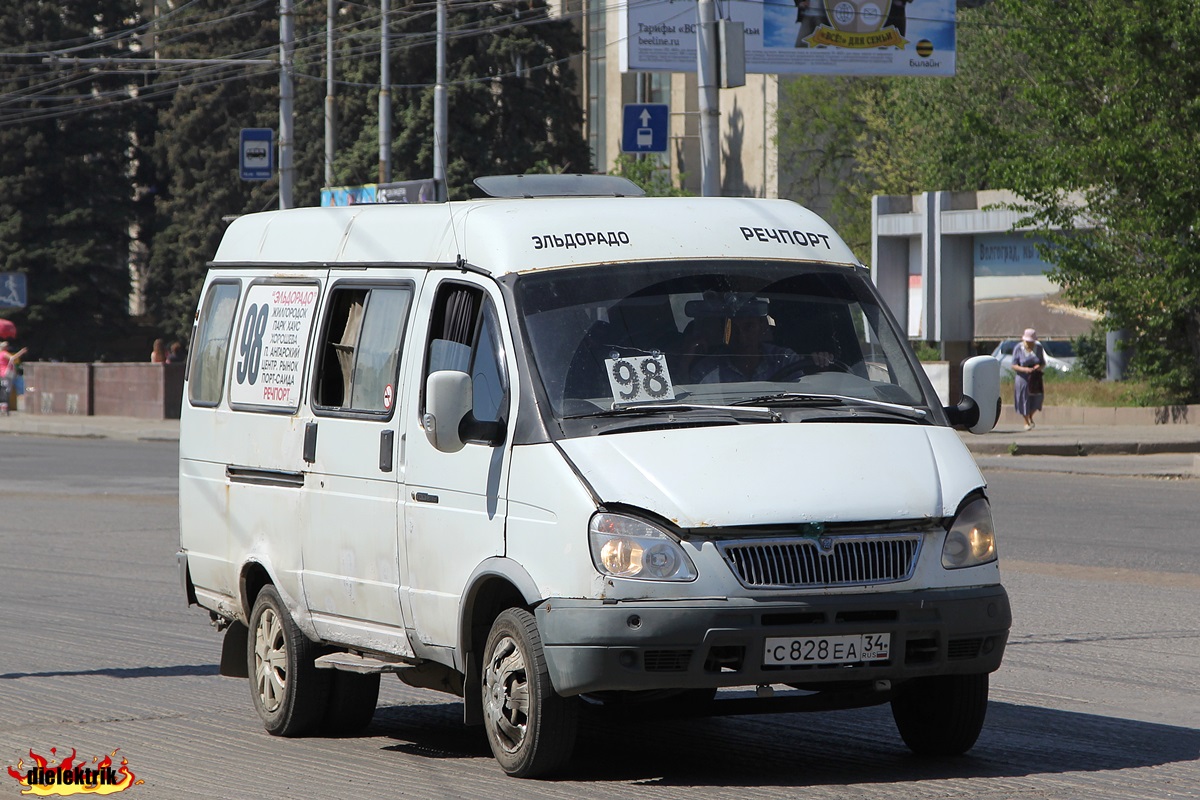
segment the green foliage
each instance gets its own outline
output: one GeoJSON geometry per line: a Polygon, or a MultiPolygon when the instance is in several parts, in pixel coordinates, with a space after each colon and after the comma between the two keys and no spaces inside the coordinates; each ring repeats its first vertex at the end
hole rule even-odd
{"type": "Polygon", "coordinates": [[[777,120],[777,139],[781,174],[785,176],[782,194],[825,215],[861,259],[870,260],[871,196],[879,194],[908,195],[934,189],[958,191],[996,188],[993,154],[1004,147],[1010,137],[1019,137],[1020,102],[1011,90],[1012,72],[1024,60],[1004,51],[994,32],[1003,17],[996,8],[986,7],[958,11],[958,75],[950,79],[910,78],[865,78],[806,76],[784,79],[777,120]]]}
{"type": "Polygon", "coordinates": [[[127,84],[110,73],[65,67],[52,71],[42,63],[45,42],[69,43],[79,54],[92,57],[129,55],[127,39],[108,39],[136,11],[133,0],[92,1],[86,4],[52,4],[31,0],[7,0],[0,20],[0,93],[6,97],[0,123],[0,271],[26,274],[29,307],[4,313],[18,325],[20,345],[29,347],[29,359],[88,360],[107,356],[105,344],[125,332],[129,324],[129,227],[136,211],[129,183],[129,132],[139,125],[137,108],[130,104],[109,103],[89,108],[95,96],[127,97],[127,84]],[[70,86],[66,100],[37,97],[47,80],[70,86]]]}
{"type": "Polygon", "coordinates": [[[1029,200],[1029,216],[1056,244],[1057,268],[1054,275],[1071,301],[1107,312],[1111,326],[1128,330],[1139,357],[1131,366],[1168,402],[1200,396],[1200,245],[1197,214],[1200,207],[1200,142],[1195,135],[1200,119],[1200,8],[1192,2],[1044,0],[1001,0],[1000,6],[1029,20],[1019,37],[1012,31],[1004,33],[1011,47],[1058,55],[1051,63],[1031,61],[1029,79],[1019,88],[1028,110],[1025,120],[1044,146],[1008,152],[1003,160],[1006,183],[1029,200]],[[1088,209],[1088,221],[1079,219],[1080,204],[1088,209]]]}
{"type": "Polygon", "coordinates": [[[825,215],[859,257],[870,254],[870,185],[853,174],[855,160],[864,131],[862,118],[854,98],[879,80],[816,76],[781,77],[781,101],[778,109],[776,142],[784,184],[781,194],[825,215]]]}
{"type": "Polygon", "coordinates": [[[1077,337],[1074,341],[1077,358],[1073,370],[1094,380],[1103,380],[1107,374],[1107,354],[1106,335],[1103,330],[1094,329],[1091,333],[1077,337]]]}
{"type": "MultiPolygon", "coordinates": [[[[0,105],[0,270],[28,273],[32,305],[10,316],[19,326],[32,358],[88,360],[107,356],[109,344],[129,331],[130,252],[149,253],[144,283],[149,318],[164,337],[187,339],[204,273],[229,217],[278,207],[278,181],[244,182],[238,175],[237,135],[245,127],[279,128],[279,73],[273,66],[240,64],[178,65],[140,72],[62,66],[56,72],[42,62],[45,52],[62,49],[83,57],[155,55],[168,59],[276,59],[279,48],[278,3],[268,0],[151,3],[146,0],[83,0],[71,3],[0,0],[0,89],[7,101],[0,105]],[[152,46],[147,15],[157,5],[152,46]]],[[[538,171],[591,171],[571,62],[582,46],[569,18],[550,19],[545,0],[512,3],[452,4],[448,22],[449,183],[451,197],[466,197],[472,178],[485,174],[538,171]]],[[[335,43],[338,137],[333,184],[352,185],[378,182],[379,5],[339,2],[335,43]]],[[[391,66],[393,112],[392,181],[433,177],[434,14],[430,4],[393,1],[391,66]]],[[[295,49],[294,205],[317,205],[324,180],[325,3],[297,2],[294,9],[295,49]]]]}
{"type": "MultiPolygon", "coordinates": [[[[241,127],[278,128],[278,72],[269,68],[234,66],[216,72],[201,72],[174,91],[159,108],[154,149],[159,179],[155,186],[155,210],[157,229],[153,234],[147,290],[149,310],[167,336],[187,341],[203,277],[223,233],[226,217],[267,209],[277,204],[278,181],[248,182],[240,180],[237,144],[241,127]]],[[[177,12],[170,22],[188,33],[161,44],[160,55],[165,58],[205,58],[230,53],[254,52],[278,40],[274,4],[262,4],[239,15],[227,15],[222,4],[212,1],[191,4],[177,12]]]]}
{"type": "MultiPolygon", "coordinates": [[[[580,51],[581,43],[569,20],[550,18],[545,0],[518,3],[451,4],[447,29],[471,33],[449,37],[447,52],[449,127],[447,175],[451,200],[471,196],[473,178],[485,175],[542,172],[590,172],[590,155],[582,130],[582,114],[576,95],[576,77],[565,63],[580,51]]],[[[392,181],[432,178],[436,18],[426,3],[411,2],[400,8],[393,2],[395,36],[390,63],[393,104],[392,181]]],[[[339,146],[335,169],[337,186],[373,183],[379,179],[378,86],[380,70],[378,51],[364,53],[364,42],[378,39],[378,17],[364,7],[352,6],[343,11],[348,18],[338,42],[338,92],[339,146]]],[[[323,120],[320,113],[304,116],[312,125],[304,164],[323,164],[323,120]]],[[[298,90],[301,97],[313,96],[302,107],[321,110],[325,90],[322,81],[307,81],[298,90]]],[[[296,184],[311,198],[320,192],[321,170],[301,170],[308,182],[296,184]]],[[[324,65],[315,63],[300,71],[323,75],[324,65]]],[[[317,21],[324,28],[323,9],[317,21]]]]}
{"type": "Polygon", "coordinates": [[[679,175],[680,187],[671,184],[669,168],[661,166],[651,158],[641,158],[633,154],[623,153],[618,156],[609,174],[627,178],[642,188],[648,196],[689,196],[688,192],[682,188],[685,178],[683,174],[679,175]]]}
{"type": "Polygon", "coordinates": [[[1138,355],[1130,369],[1166,402],[1200,399],[1200,137],[1200,5],[1186,0],[998,0],[977,9],[958,9],[958,75],[948,79],[904,78],[882,79],[802,78],[787,84],[778,119],[781,172],[793,177],[787,195],[826,214],[860,256],[868,258],[871,195],[1009,188],[1028,199],[1028,223],[1053,244],[1054,277],[1072,302],[1106,313],[1109,326],[1127,330],[1138,355]]]}
{"type": "Polygon", "coordinates": [[[923,362],[933,362],[942,360],[941,352],[937,347],[927,342],[921,341],[912,341],[911,344],[918,359],[923,362]]]}

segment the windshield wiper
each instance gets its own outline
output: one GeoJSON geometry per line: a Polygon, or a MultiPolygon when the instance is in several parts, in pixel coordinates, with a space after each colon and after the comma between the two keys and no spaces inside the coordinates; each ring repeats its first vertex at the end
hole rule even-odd
{"type": "Polygon", "coordinates": [[[909,418],[923,420],[929,415],[926,410],[912,406],[849,396],[790,392],[782,392],[773,394],[760,396],[732,403],[733,406],[763,406],[792,404],[817,405],[862,405],[901,415],[909,418]]]}
{"type": "Polygon", "coordinates": [[[638,403],[616,406],[610,409],[591,413],[564,417],[566,419],[577,419],[605,417],[635,416],[685,412],[701,410],[713,410],[736,414],[751,414],[764,416],[774,422],[785,422],[783,416],[773,409],[740,402],[732,405],[721,405],[690,403],[638,403]]]}

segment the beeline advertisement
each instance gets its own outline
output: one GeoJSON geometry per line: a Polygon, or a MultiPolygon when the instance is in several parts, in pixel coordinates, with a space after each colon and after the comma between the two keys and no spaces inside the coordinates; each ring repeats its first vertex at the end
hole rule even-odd
{"type": "MultiPolygon", "coordinates": [[[[955,72],[955,0],[732,0],[717,4],[720,16],[745,25],[746,73],[855,75],[952,76],[955,72]]],[[[697,67],[697,0],[630,0],[620,15],[620,66],[622,71],[694,72],[697,67]]]]}

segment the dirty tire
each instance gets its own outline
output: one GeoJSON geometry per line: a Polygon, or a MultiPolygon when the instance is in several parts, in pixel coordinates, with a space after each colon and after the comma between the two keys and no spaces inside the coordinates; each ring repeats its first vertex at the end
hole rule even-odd
{"type": "Polygon", "coordinates": [[[321,726],[321,732],[330,736],[347,736],[357,734],[369,725],[376,710],[380,685],[380,674],[359,674],[343,671],[333,671],[329,696],[321,726]]]}
{"type": "Polygon", "coordinates": [[[989,675],[982,674],[942,676],[916,679],[900,686],[891,703],[893,716],[900,734],[907,746],[917,755],[938,757],[962,755],[974,745],[982,729],[987,709],[989,675]]]}
{"type": "Polygon", "coordinates": [[[481,658],[481,678],[484,725],[492,752],[506,773],[515,777],[533,777],[546,774],[562,766],[571,757],[578,728],[578,702],[576,698],[563,698],[555,693],[550,681],[540,637],[534,616],[523,609],[510,608],[499,615],[493,624],[481,658]]]}
{"type": "Polygon", "coordinates": [[[294,623],[274,586],[267,585],[260,592],[255,601],[248,626],[247,655],[250,689],[254,705],[269,733],[281,736],[299,736],[313,731],[325,710],[330,680],[329,672],[315,668],[314,659],[319,653],[319,647],[304,636],[294,623]]]}

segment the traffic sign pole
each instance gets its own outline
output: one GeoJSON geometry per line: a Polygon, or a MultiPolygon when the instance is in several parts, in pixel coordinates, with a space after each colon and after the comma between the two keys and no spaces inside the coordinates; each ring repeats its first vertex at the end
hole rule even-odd
{"type": "Polygon", "coordinates": [[[716,54],[716,42],[717,26],[714,0],[698,0],[699,23],[697,27],[697,38],[700,127],[702,196],[719,196],[719,102],[716,54]]]}

